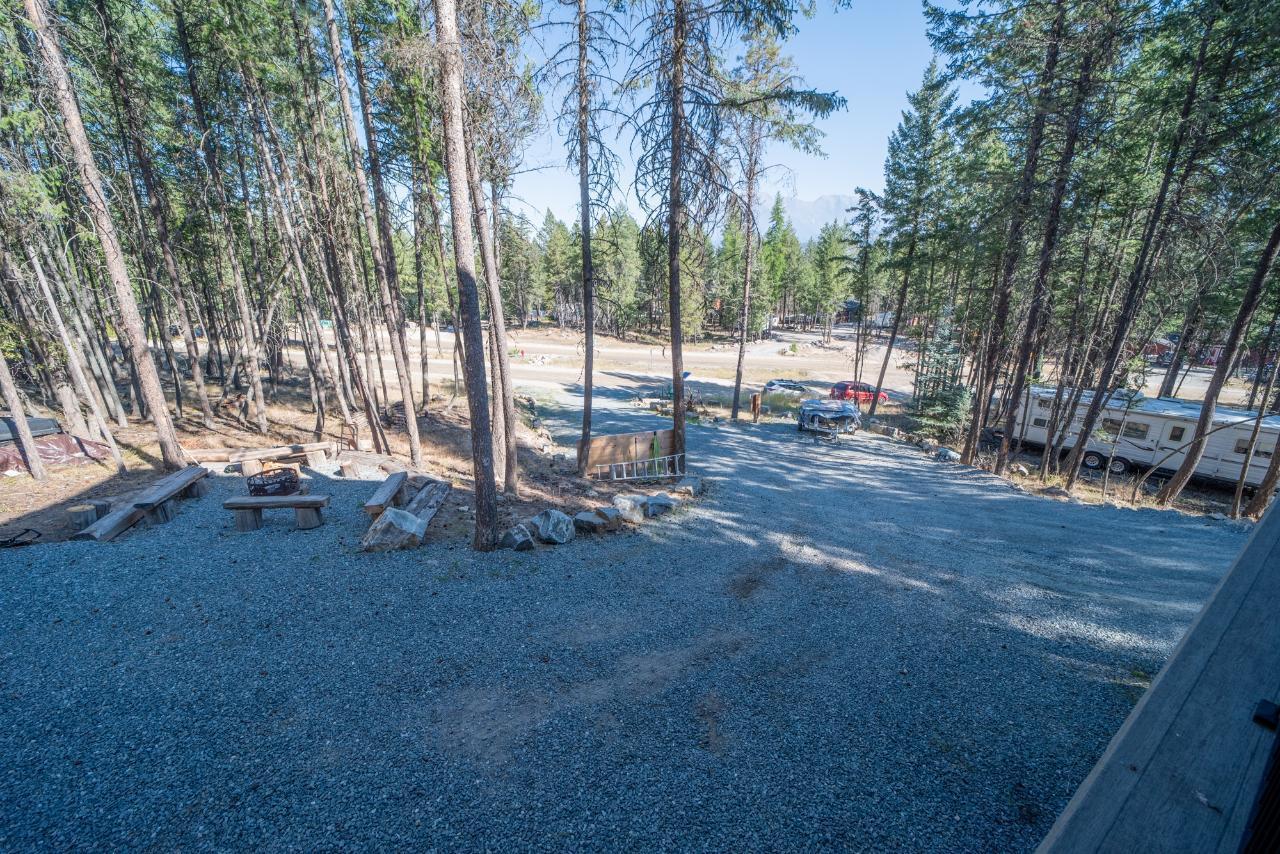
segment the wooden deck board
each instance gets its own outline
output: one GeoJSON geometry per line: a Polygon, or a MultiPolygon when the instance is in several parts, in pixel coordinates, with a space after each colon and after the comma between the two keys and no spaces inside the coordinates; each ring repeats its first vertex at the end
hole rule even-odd
{"type": "Polygon", "coordinates": [[[1251,719],[1259,700],[1280,701],[1280,525],[1280,513],[1268,512],[1145,695],[1138,703],[1038,849],[1043,854],[1102,851],[1237,851],[1244,834],[1276,735],[1251,719]]]}

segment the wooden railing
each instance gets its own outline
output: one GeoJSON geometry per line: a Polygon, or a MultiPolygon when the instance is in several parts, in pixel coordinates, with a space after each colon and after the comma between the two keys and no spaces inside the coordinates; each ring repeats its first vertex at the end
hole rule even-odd
{"type": "Polygon", "coordinates": [[[1260,788],[1279,760],[1274,703],[1280,703],[1280,516],[1273,509],[1267,513],[1168,661],[1058,819],[1038,850],[1044,854],[1075,852],[1223,852],[1275,850],[1260,834],[1275,831],[1275,815],[1255,823],[1260,788]]]}

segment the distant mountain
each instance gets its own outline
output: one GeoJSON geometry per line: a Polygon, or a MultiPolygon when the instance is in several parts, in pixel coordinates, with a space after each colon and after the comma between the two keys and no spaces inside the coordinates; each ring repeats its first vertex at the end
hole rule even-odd
{"type": "MultiPolygon", "coordinates": [[[[801,241],[807,241],[817,237],[822,227],[833,221],[847,222],[853,216],[846,210],[856,204],[856,199],[853,195],[827,194],[812,200],[783,196],[783,206],[801,241]]],[[[758,221],[762,232],[768,228],[768,220],[774,200],[771,196],[764,200],[757,212],[758,221]]]]}

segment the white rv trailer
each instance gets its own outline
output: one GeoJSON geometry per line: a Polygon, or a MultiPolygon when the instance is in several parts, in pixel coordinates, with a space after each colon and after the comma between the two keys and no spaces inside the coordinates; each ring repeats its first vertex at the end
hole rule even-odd
{"type": "MultiPolygon", "coordinates": [[[[1171,473],[1182,464],[1201,412],[1201,404],[1169,398],[1126,397],[1114,394],[1104,407],[1097,429],[1089,439],[1081,464],[1088,469],[1101,469],[1111,459],[1113,473],[1157,467],[1157,471],[1171,473]]],[[[1206,439],[1205,450],[1194,475],[1233,483],[1239,480],[1257,413],[1240,409],[1216,407],[1212,432],[1206,439]]],[[[1049,441],[1048,430],[1056,393],[1055,387],[1030,386],[1017,413],[1015,438],[1021,437],[1023,443],[1042,447],[1049,441]]],[[[1280,430],[1280,414],[1263,417],[1246,481],[1251,487],[1260,484],[1268,467],[1280,430]]],[[[1084,391],[1064,439],[1063,450],[1072,449],[1093,393],[1084,391]]],[[[1067,406],[1071,392],[1067,389],[1059,406],[1067,406]]]]}

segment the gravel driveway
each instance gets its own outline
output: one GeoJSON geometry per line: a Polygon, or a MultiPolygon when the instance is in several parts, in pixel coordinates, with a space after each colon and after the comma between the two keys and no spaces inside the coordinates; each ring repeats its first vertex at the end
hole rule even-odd
{"type": "MultiPolygon", "coordinates": [[[[295,850],[426,847],[508,850],[703,849],[1028,850],[1043,835],[1244,541],[1238,529],[1171,514],[1079,506],[1026,495],[978,471],[933,462],[907,446],[861,435],[846,448],[814,443],[781,426],[690,428],[693,465],[716,481],[699,505],[631,532],[523,554],[478,555],[441,546],[377,557],[356,553],[369,484],[335,479],[313,487],[334,497],[323,528],[292,533],[288,517],[271,517],[261,531],[237,535],[220,503],[237,481],[217,477],[209,497],[182,505],[173,523],[104,544],[68,542],[0,554],[0,850],[77,847],[295,850]]],[[[600,401],[601,427],[632,428],[645,421],[618,396],[600,401]]],[[[568,399],[547,422],[570,438],[574,407],[568,399]]]]}

